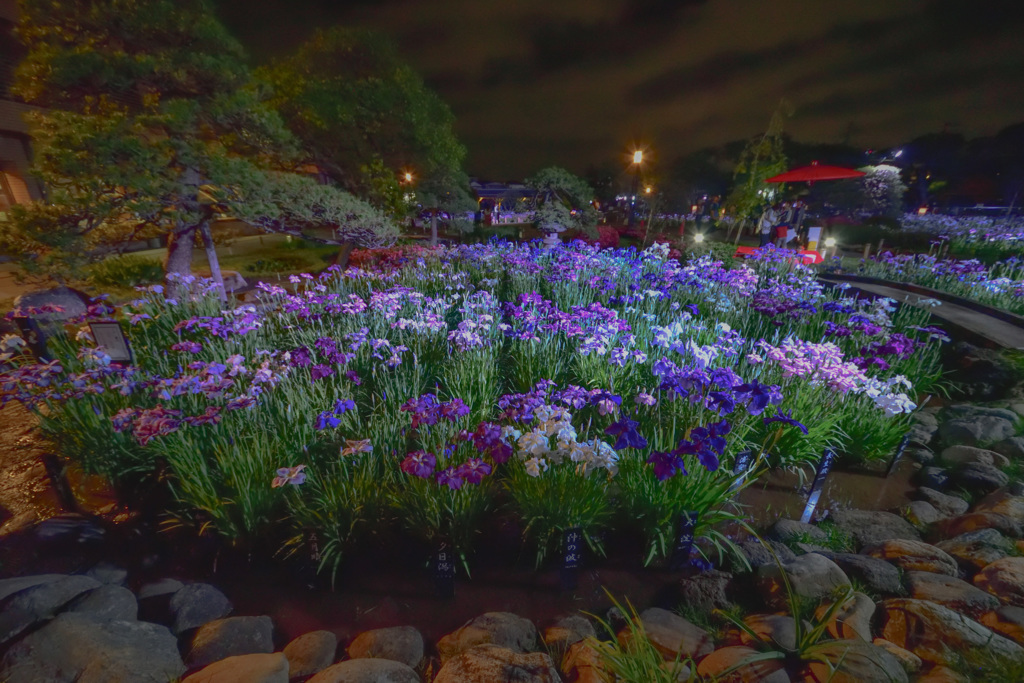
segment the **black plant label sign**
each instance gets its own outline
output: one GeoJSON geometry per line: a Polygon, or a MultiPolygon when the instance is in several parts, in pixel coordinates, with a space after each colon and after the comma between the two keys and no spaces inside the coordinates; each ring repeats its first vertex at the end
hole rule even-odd
{"type": "Polygon", "coordinates": [[[564,530],[562,542],[563,553],[560,574],[561,586],[563,590],[573,590],[578,586],[579,574],[579,569],[582,560],[583,544],[583,536],[582,529],[577,526],[564,530]]]}
{"type": "Polygon", "coordinates": [[[694,542],[695,528],[697,524],[699,513],[694,511],[685,511],[679,515],[677,538],[670,565],[671,570],[679,570],[684,568],[689,562],[694,542]]]}
{"type": "Polygon", "coordinates": [[[563,569],[568,570],[577,570],[580,566],[582,551],[582,543],[583,539],[582,530],[578,527],[573,527],[565,530],[563,537],[563,569]]]}
{"type": "Polygon", "coordinates": [[[747,471],[750,466],[752,458],[752,451],[746,450],[737,455],[734,467],[734,474],[738,475],[747,471]]]}
{"type": "Polygon", "coordinates": [[[434,556],[433,569],[434,580],[439,594],[443,597],[454,597],[455,562],[454,552],[446,545],[442,545],[434,556]]]}
{"type": "Polygon", "coordinates": [[[911,438],[909,432],[902,439],[897,448],[894,456],[886,473],[887,476],[893,472],[904,453],[904,452],[909,444],[910,438],[911,438]]]}
{"type": "Polygon", "coordinates": [[[829,473],[837,457],[837,452],[831,449],[826,449],[820,462],[814,479],[811,487],[808,493],[810,497],[820,492],[829,473]]]}

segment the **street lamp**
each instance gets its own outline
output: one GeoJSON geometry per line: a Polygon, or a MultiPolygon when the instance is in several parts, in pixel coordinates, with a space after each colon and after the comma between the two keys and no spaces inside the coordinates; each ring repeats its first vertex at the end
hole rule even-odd
{"type": "Polygon", "coordinates": [[[413,181],[413,174],[410,172],[405,172],[404,176],[405,182],[410,183],[413,181]]]}
{"type": "Polygon", "coordinates": [[[694,235],[694,239],[695,243],[700,244],[704,242],[705,241],[705,237],[703,233],[697,233],[694,235]]]}
{"type": "Polygon", "coordinates": [[[643,159],[643,150],[637,148],[633,154],[634,176],[631,195],[630,211],[628,221],[628,226],[633,228],[635,217],[635,201],[639,185],[640,170],[643,159]]]}
{"type": "Polygon", "coordinates": [[[651,186],[647,186],[646,188],[645,186],[645,193],[649,195],[650,194],[651,194],[653,189],[651,186]]]}

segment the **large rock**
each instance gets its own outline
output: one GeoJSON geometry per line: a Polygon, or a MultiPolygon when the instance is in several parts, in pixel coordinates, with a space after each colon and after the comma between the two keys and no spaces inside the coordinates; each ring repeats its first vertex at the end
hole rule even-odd
{"type": "Polygon", "coordinates": [[[832,512],[832,518],[840,529],[853,537],[858,547],[876,544],[889,539],[898,539],[921,540],[920,533],[908,522],[897,515],[888,512],[863,510],[837,510],[832,512]]]}
{"type": "Polygon", "coordinates": [[[751,659],[760,654],[759,650],[746,646],[730,646],[716,650],[701,660],[697,667],[697,673],[702,677],[721,683],[789,683],[790,679],[780,661],[775,660],[751,662],[751,659]],[[724,673],[731,670],[729,674],[724,673]]]}
{"type": "Polygon", "coordinates": [[[778,561],[785,562],[795,559],[796,555],[792,550],[780,542],[768,539],[762,542],[759,538],[740,542],[739,547],[751,568],[756,569],[765,565],[774,564],[778,561]]]}
{"type": "Polygon", "coordinates": [[[938,433],[944,444],[949,445],[967,445],[972,446],[982,443],[988,443],[1001,441],[1015,435],[1015,423],[1002,417],[984,416],[954,419],[941,424],[938,433]]]}
{"type": "Polygon", "coordinates": [[[971,683],[970,679],[948,667],[944,666],[934,666],[922,675],[915,679],[915,683],[971,683]]]}
{"type": "MultiPolygon", "coordinates": [[[[506,681],[520,683],[560,683],[561,679],[550,657],[543,653],[520,653],[493,645],[480,645],[463,652],[449,659],[442,667],[435,678],[433,683],[488,683],[506,681]]],[[[320,681],[315,677],[309,683],[342,683],[341,679],[320,681]]],[[[410,679],[409,683],[418,683],[419,678],[410,679]]],[[[391,683],[382,679],[379,683],[391,683]]],[[[397,679],[394,683],[406,683],[397,679]]]]}
{"type": "Polygon", "coordinates": [[[489,612],[470,620],[456,631],[445,636],[438,642],[437,649],[442,662],[462,652],[478,645],[491,644],[517,652],[529,652],[537,649],[538,634],[536,628],[532,622],[514,614],[505,612],[489,612]]]}
{"type": "Polygon", "coordinates": [[[988,511],[976,511],[955,517],[942,520],[935,524],[932,533],[943,538],[951,538],[967,533],[985,529],[993,529],[1008,536],[1019,538],[1024,534],[1020,524],[1008,516],[988,511]]]}
{"type": "Polygon", "coordinates": [[[609,677],[605,675],[605,666],[602,657],[594,647],[596,640],[588,638],[570,645],[562,660],[560,668],[567,680],[579,683],[606,683],[609,677]]]}
{"type": "Polygon", "coordinates": [[[7,652],[0,667],[0,680],[10,683],[165,683],[183,674],[185,669],[178,652],[177,641],[166,627],[146,622],[130,621],[97,621],[86,614],[64,613],[15,644],[7,652]]]}
{"type": "Polygon", "coordinates": [[[1024,656],[1024,649],[980,624],[950,609],[924,600],[908,599],[890,599],[879,604],[881,615],[881,636],[898,646],[911,651],[926,661],[945,665],[952,663],[950,653],[964,652],[973,649],[985,648],[997,656],[1018,657],[1024,656]]]}
{"type": "Polygon", "coordinates": [[[813,543],[827,541],[827,534],[815,525],[786,518],[779,518],[768,532],[768,537],[784,543],[794,541],[809,542],[813,543]]]}
{"type": "Polygon", "coordinates": [[[681,579],[678,584],[680,603],[692,609],[702,613],[710,613],[715,609],[727,609],[731,604],[727,595],[728,588],[733,578],[732,574],[716,570],[712,570],[681,579]]]}
{"type": "Polygon", "coordinates": [[[954,577],[927,572],[910,571],[905,574],[909,593],[912,598],[930,601],[947,607],[975,619],[984,613],[999,607],[999,601],[993,596],[966,582],[954,577]]]}
{"type": "Polygon", "coordinates": [[[923,666],[923,662],[920,657],[882,638],[875,638],[872,642],[875,646],[884,649],[896,658],[900,663],[908,674],[914,674],[920,671],[923,666]]]}
{"type": "Polygon", "coordinates": [[[962,445],[949,446],[941,452],[941,459],[950,465],[962,465],[970,463],[976,463],[993,466],[1003,467],[1009,464],[1008,458],[1000,453],[985,449],[962,445]]]}
{"type": "Polygon", "coordinates": [[[951,539],[939,542],[936,546],[950,555],[959,563],[960,567],[971,575],[995,561],[1008,556],[1013,550],[1013,543],[1005,537],[996,529],[987,528],[962,534],[951,539]]]}
{"type": "Polygon", "coordinates": [[[420,677],[413,669],[403,663],[383,659],[365,658],[348,660],[331,666],[312,677],[307,683],[420,683],[420,677]]]}
{"type": "Polygon", "coordinates": [[[792,616],[777,614],[755,614],[744,617],[743,622],[757,638],[745,631],[740,631],[740,641],[742,645],[756,647],[766,643],[772,649],[794,650],[796,644],[796,625],[792,616]]]}
{"type": "MultiPolygon", "coordinates": [[[[646,634],[652,644],[668,660],[691,658],[695,660],[710,653],[714,648],[713,641],[710,634],[675,613],[659,608],[650,608],[640,613],[640,620],[646,634]]],[[[628,637],[629,629],[624,629],[618,634],[621,641],[628,637]]]]}
{"type": "Polygon", "coordinates": [[[81,292],[64,286],[27,292],[15,298],[13,305],[14,309],[24,311],[31,309],[41,309],[45,307],[53,307],[61,309],[60,311],[34,313],[30,316],[47,325],[52,326],[84,315],[87,311],[87,305],[88,297],[81,292]]]}
{"type": "Polygon", "coordinates": [[[297,678],[314,674],[333,664],[337,648],[337,638],[332,631],[319,630],[304,634],[294,639],[284,648],[283,653],[288,660],[290,675],[297,678]]]}
{"type": "Polygon", "coordinates": [[[211,664],[184,679],[181,683],[288,683],[290,677],[289,662],[281,652],[272,654],[253,654],[233,656],[211,664]]]}
{"type": "Polygon", "coordinates": [[[1005,557],[990,564],[981,570],[973,579],[976,586],[998,597],[1003,603],[1024,608],[1024,557],[1005,557]]]}
{"type": "Polygon", "coordinates": [[[60,579],[39,584],[18,592],[6,602],[0,614],[0,643],[6,642],[27,629],[52,617],[74,598],[101,585],[94,579],[79,575],[71,575],[60,579]]]}
{"type": "Polygon", "coordinates": [[[997,609],[987,613],[980,618],[979,622],[997,633],[1024,646],[1024,608],[1013,606],[1002,606],[997,609]]]}
{"type": "Polygon", "coordinates": [[[949,473],[946,468],[935,466],[925,466],[917,473],[917,480],[920,486],[935,490],[942,490],[946,489],[949,483],[949,473]]]}
{"type": "Polygon", "coordinates": [[[863,554],[889,561],[905,571],[921,571],[938,573],[953,576],[958,576],[958,565],[952,557],[940,549],[922,542],[898,539],[894,539],[864,549],[863,554]]]}
{"type": "Polygon", "coordinates": [[[1024,460],[1024,436],[1014,436],[999,442],[992,447],[993,450],[1012,460],[1024,460]]]}
{"type": "Polygon", "coordinates": [[[270,616],[246,616],[221,619],[206,623],[198,629],[192,640],[191,648],[186,658],[186,663],[189,668],[205,666],[213,662],[230,657],[251,654],[268,654],[274,652],[273,637],[273,624],[270,616]]]}
{"type": "Polygon", "coordinates": [[[910,429],[907,434],[910,444],[915,444],[927,448],[933,441],[938,430],[937,425],[915,424],[910,429]]]}
{"type": "Polygon", "coordinates": [[[976,504],[973,511],[979,513],[991,513],[1007,517],[1019,525],[1024,525],[1024,497],[1012,495],[1006,492],[997,492],[983,499],[976,504]]]}
{"type": "Polygon", "coordinates": [[[415,628],[411,626],[394,627],[371,630],[358,635],[349,646],[347,650],[349,657],[353,659],[366,658],[374,658],[387,659],[401,662],[413,668],[417,667],[423,657],[424,651],[424,642],[421,633],[415,628]]]}
{"type": "Polygon", "coordinates": [[[134,594],[129,590],[119,585],[103,585],[74,600],[66,611],[86,613],[98,620],[136,620],[138,615],[138,604],[134,594]]]}
{"type": "Polygon", "coordinates": [[[1013,422],[1018,419],[1018,415],[1014,411],[1007,408],[1003,408],[977,405],[973,404],[961,404],[957,405],[949,406],[943,411],[943,417],[948,420],[955,419],[966,419],[980,417],[995,417],[1007,420],[1013,422]]]}
{"type": "Polygon", "coordinates": [[[782,575],[785,571],[791,589],[796,595],[812,600],[821,600],[834,594],[836,590],[850,585],[849,578],[838,565],[821,554],[811,553],[800,556],[789,562],[780,565],[764,565],[758,569],[757,582],[764,600],[770,607],[783,608],[788,604],[788,597],[782,575]]]}
{"type": "Polygon", "coordinates": [[[949,517],[956,516],[966,513],[969,508],[969,503],[962,498],[944,493],[925,487],[919,487],[916,492],[916,497],[921,500],[929,503],[945,516],[949,517]]]}
{"type": "Polygon", "coordinates": [[[123,586],[126,582],[128,573],[127,570],[105,562],[101,562],[88,570],[85,575],[95,579],[101,583],[106,585],[123,586]]]}
{"type": "Polygon", "coordinates": [[[918,529],[924,529],[930,525],[943,519],[943,514],[928,502],[921,500],[912,501],[900,508],[900,513],[904,518],[918,529]]]}
{"type": "Polygon", "coordinates": [[[211,585],[202,583],[188,584],[174,593],[170,600],[170,610],[173,618],[172,631],[177,634],[227,616],[232,611],[232,605],[224,594],[211,585]]]}
{"type": "Polygon", "coordinates": [[[549,651],[558,652],[564,652],[574,644],[588,638],[596,638],[596,632],[592,623],[584,616],[577,614],[561,619],[555,624],[545,629],[543,636],[543,640],[549,651]]]}
{"type": "Polygon", "coordinates": [[[1,601],[14,594],[27,589],[44,584],[51,583],[68,577],[68,575],[62,574],[44,574],[12,578],[0,580],[0,601],[1,601]]]}
{"type": "Polygon", "coordinates": [[[142,585],[138,590],[137,595],[139,600],[144,600],[164,596],[170,596],[182,589],[184,585],[181,581],[171,578],[164,578],[142,585]]]}
{"type": "Polygon", "coordinates": [[[969,463],[954,470],[951,480],[968,491],[981,494],[987,494],[1007,485],[1010,477],[996,467],[979,463],[969,463]]]}
{"type": "MultiPolygon", "coordinates": [[[[860,639],[868,642],[872,642],[872,618],[876,609],[874,601],[864,593],[855,592],[850,600],[836,610],[827,625],[828,632],[836,639],[860,639]]],[[[824,619],[829,608],[829,604],[822,604],[816,611],[816,617],[819,621],[824,619]]]]}
{"type": "Polygon", "coordinates": [[[805,681],[827,681],[831,683],[908,683],[909,678],[900,660],[885,649],[859,639],[857,640],[837,640],[820,642],[815,651],[816,657],[825,657],[829,664],[818,661],[808,662],[803,671],[805,681]]]}
{"type": "Polygon", "coordinates": [[[836,553],[825,555],[831,559],[847,574],[849,578],[857,580],[874,593],[893,596],[901,596],[905,594],[901,581],[899,569],[884,560],[864,555],[849,553],[836,553]]]}

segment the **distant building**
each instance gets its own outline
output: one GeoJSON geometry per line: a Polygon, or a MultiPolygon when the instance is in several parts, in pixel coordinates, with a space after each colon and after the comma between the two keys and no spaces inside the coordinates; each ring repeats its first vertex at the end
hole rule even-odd
{"type": "Polygon", "coordinates": [[[31,160],[30,140],[24,115],[35,108],[12,99],[9,92],[15,67],[24,55],[24,49],[16,37],[14,30],[18,16],[18,0],[0,0],[0,217],[4,216],[12,205],[27,203],[41,199],[43,195],[40,184],[29,175],[31,160]]]}
{"type": "Polygon", "coordinates": [[[521,183],[510,183],[484,182],[477,179],[471,179],[470,187],[478,203],[478,217],[484,224],[501,223],[512,223],[529,222],[532,218],[532,211],[524,203],[533,199],[535,194],[533,190],[521,183]]]}

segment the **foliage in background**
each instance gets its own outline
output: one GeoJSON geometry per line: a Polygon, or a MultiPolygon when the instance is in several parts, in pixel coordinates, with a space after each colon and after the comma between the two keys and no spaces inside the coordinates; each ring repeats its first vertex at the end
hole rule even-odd
{"type": "Polygon", "coordinates": [[[1,247],[27,270],[65,279],[98,253],[96,248],[163,234],[169,235],[167,273],[188,273],[196,235],[208,234],[210,220],[218,215],[259,216],[261,228],[294,230],[294,213],[306,224],[326,210],[337,229],[358,228],[357,242],[367,235],[390,239],[370,207],[337,190],[317,190],[315,181],[290,173],[299,148],[279,117],[266,103],[265,92],[251,82],[242,48],[217,21],[207,0],[107,0],[85,3],[62,0],[28,0],[22,4],[18,33],[28,52],[17,72],[16,93],[39,108],[30,115],[36,175],[48,186],[48,202],[15,207],[0,236],[1,247]],[[311,202],[303,201],[308,192],[319,195],[311,202]]]}
{"type": "Polygon", "coordinates": [[[787,159],[784,152],[784,144],[783,131],[785,119],[792,114],[792,106],[783,100],[772,115],[768,127],[763,135],[750,141],[742,152],[734,170],[734,185],[725,202],[728,211],[739,220],[749,220],[759,215],[766,204],[765,192],[768,188],[765,179],[783,172],[787,169],[787,159]]]}
{"type": "Polygon", "coordinates": [[[294,54],[259,72],[275,88],[271,102],[298,137],[310,160],[336,183],[396,217],[404,213],[400,197],[409,189],[398,182],[402,172],[408,170],[420,181],[444,182],[454,188],[464,183],[461,168],[466,151],[454,132],[454,118],[447,104],[427,86],[417,72],[399,56],[397,49],[387,38],[370,30],[338,27],[319,31],[294,54]]]}
{"type": "Polygon", "coordinates": [[[534,191],[535,222],[542,231],[557,231],[572,229],[585,230],[592,229],[596,224],[598,215],[592,204],[594,197],[594,190],[583,180],[561,167],[547,167],[526,180],[525,184],[534,191]]]}

